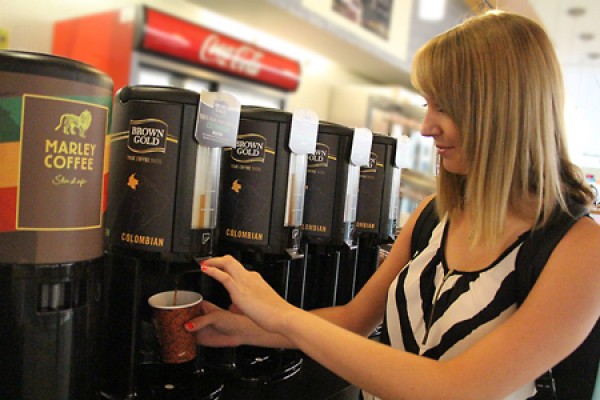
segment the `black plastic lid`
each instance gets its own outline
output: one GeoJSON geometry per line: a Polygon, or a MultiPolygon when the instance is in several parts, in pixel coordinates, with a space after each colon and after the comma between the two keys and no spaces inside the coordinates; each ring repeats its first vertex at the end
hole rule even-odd
{"type": "Polygon", "coordinates": [[[266,120],[264,121],[287,122],[291,122],[292,118],[292,113],[279,109],[256,106],[246,105],[241,106],[241,112],[240,119],[266,120]]]}
{"type": "Polygon", "coordinates": [[[190,90],[176,87],[166,86],[142,85],[134,85],[130,86],[126,86],[120,89],[117,94],[117,98],[123,103],[134,100],[152,101],[198,105],[199,103],[200,93],[190,90]]]}
{"type": "Polygon", "coordinates": [[[397,139],[394,137],[386,135],[375,133],[373,133],[373,143],[384,144],[389,144],[393,145],[397,143],[397,139]]]}
{"type": "Polygon", "coordinates": [[[320,121],[318,128],[318,133],[336,134],[345,135],[353,135],[354,129],[343,125],[326,121],[320,121]]]}
{"type": "Polygon", "coordinates": [[[108,75],[93,67],[87,64],[71,59],[48,54],[23,51],[5,50],[0,50],[0,71],[4,71],[52,77],[80,82],[97,86],[103,87],[112,91],[113,85],[113,81],[108,75]]]}

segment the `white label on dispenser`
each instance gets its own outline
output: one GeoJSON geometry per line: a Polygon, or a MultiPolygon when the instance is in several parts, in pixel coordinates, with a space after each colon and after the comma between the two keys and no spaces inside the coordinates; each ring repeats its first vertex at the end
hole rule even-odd
{"type": "Polygon", "coordinates": [[[354,131],[352,146],[350,160],[351,163],[356,166],[369,166],[373,135],[370,129],[366,128],[355,128],[354,131]]]}
{"type": "Polygon", "coordinates": [[[318,116],[314,111],[306,109],[300,109],[293,112],[290,133],[290,138],[289,147],[292,152],[296,154],[313,154],[316,150],[316,143],[319,123],[318,116]]]}
{"type": "Polygon", "coordinates": [[[202,145],[209,147],[235,147],[237,136],[240,117],[240,102],[231,94],[224,92],[202,92],[200,98],[195,134],[196,140],[202,145]]]}
{"type": "Polygon", "coordinates": [[[409,168],[410,166],[411,155],[410,154],[410,139],[407,135],[402,135],[397,138],[397,145],[396,150],[395,165],[400,168],[409,168]]]}

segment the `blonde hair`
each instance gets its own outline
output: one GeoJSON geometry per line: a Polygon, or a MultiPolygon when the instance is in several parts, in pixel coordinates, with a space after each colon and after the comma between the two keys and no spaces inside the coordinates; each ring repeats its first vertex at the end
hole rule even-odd
{"type": "Polygon", "coordinates": [[[538,228],[546,223],[557,206],[566,210],[568,197],[587,205],[592,200],[592,193],[583,182],[580,171],[568,158],[564,122],[564,91],[561,71],[554,49],[546,33],[538,24],[523,16],[497,11],[492,11],[468,20],[431,40],[420,49],[415,57],[411,76],[414,86],[427,97],[433,99],[455,123],[462,136],[462,144],[467,164],[467,175],[456,175],[441,168],[438,179],[437,202],[440,215],[466,209],[472,219],[474,241],[490,242],[501,236],[508,210],[521,217],[534,220],[538,228]]]}

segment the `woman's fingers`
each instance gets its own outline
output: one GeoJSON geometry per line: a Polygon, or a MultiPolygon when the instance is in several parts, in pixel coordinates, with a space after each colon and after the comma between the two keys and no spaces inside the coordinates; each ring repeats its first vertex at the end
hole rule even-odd
{"type": "Polygon", "coordinates": [[[221,283],[228,292],[237,311],[240,311],[262,328],[271,331],[277,326],[278,320],[277,314],[290,305],[260,276],[259,272],[246,270],[237,260],[230,256],[225,256],[206,260],[201,264],[201,268],[204,273],[221,283]]]}
{"type": "Polygon", "coordinates": [[[232,296],[246,285],[253,272],[249,271],[237,260],[231,256],[227,255],[222,257],[217,257],[201,261],[201,270],[207,275],[213,278],[222,284],[232,296]]]}
{"type": "Polygon", "coordinates": [[[245,268],[233,257],[228,255],[221,257],[216,257],[204,260],[201,263],[201,268],[206,267],[211,267],[216,268],[225,272],[234,277],[236,277],[240,272],[244,272],[245,268]]]}
{"type": "Polygon", "coordinates": [[[229,311],[235,314],[243,314],[242,310],[236,305],[235,304],[231,304],[228,309],[229,309],[229,311]]]}
{"type": "Polygon", "coordinates": [[[231,289],[233,289],[234,281],[233,283],[232,275],[224,270],[219,269],[220,267],[216,265],[207,265],[205,262],[201,267],[202,271],[207,275],[211,277],[219,282],[231,293],[231,289]]]}
{"type": "Polygon", "coordinates": [[[204,300],[200,303],[201,315],[192,319],[185,324],[185,328],[189,331],[197,331],[213,323],[214,323],[214,313],[221,311],[225,311],[224,309],[206,300],[204,300]]]}
{"type": "Polygon", "coordinates": [[[187,331],[194,332],[200,330],[214,323],[213,313],[222,309],[211,303],[202,301],[204,302],[200,302],[203,315],[196,317],[189,321],[184,325],[187,331]]]}
{"type": "Polygon", "coordinates": [[[214,304],[209,301],[204,299],[200,304],[200,308],[203,315],[213,312],[217,310],[222,310],[222,308],[214,304]]]}
{"type": "Polygon", "coordinates": [[[203,306],[204,315],[199,316],[187,322],[185,325],[186,330],[195,335],[198,344],[210,347],[237,346],[241,344],[240,337],[240,333],[243,332],[243,323],[239,314],[235,314],[225,310],[207,301],[203,306]]]}

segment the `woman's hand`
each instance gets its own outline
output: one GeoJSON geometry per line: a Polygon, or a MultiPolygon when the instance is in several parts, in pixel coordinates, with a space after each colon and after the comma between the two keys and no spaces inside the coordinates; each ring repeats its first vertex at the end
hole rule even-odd
{"type": "Polygon", "coordinates": [[[235,307],[265,330],[275,333],[279,331],[279,327],[285,316],[294,311],[295,307],[291,305],[278,295],[268,283],[256,272],[246,270],[232,255],[204,260],[201,264],[202,271],[222,284],[229,293],[235,307]]]}
{"type": "Polygon", "coordinates": [[[208,347],[234,347],[244,343],[243,336],[251,332],[256,326],[244,316],[239,313],[233,306],[229,311],[221,308],[205,300],[200,303],[202,315],[193,319],[184,325],[189,332],[195,332],[198,344],[208,347]]]}

